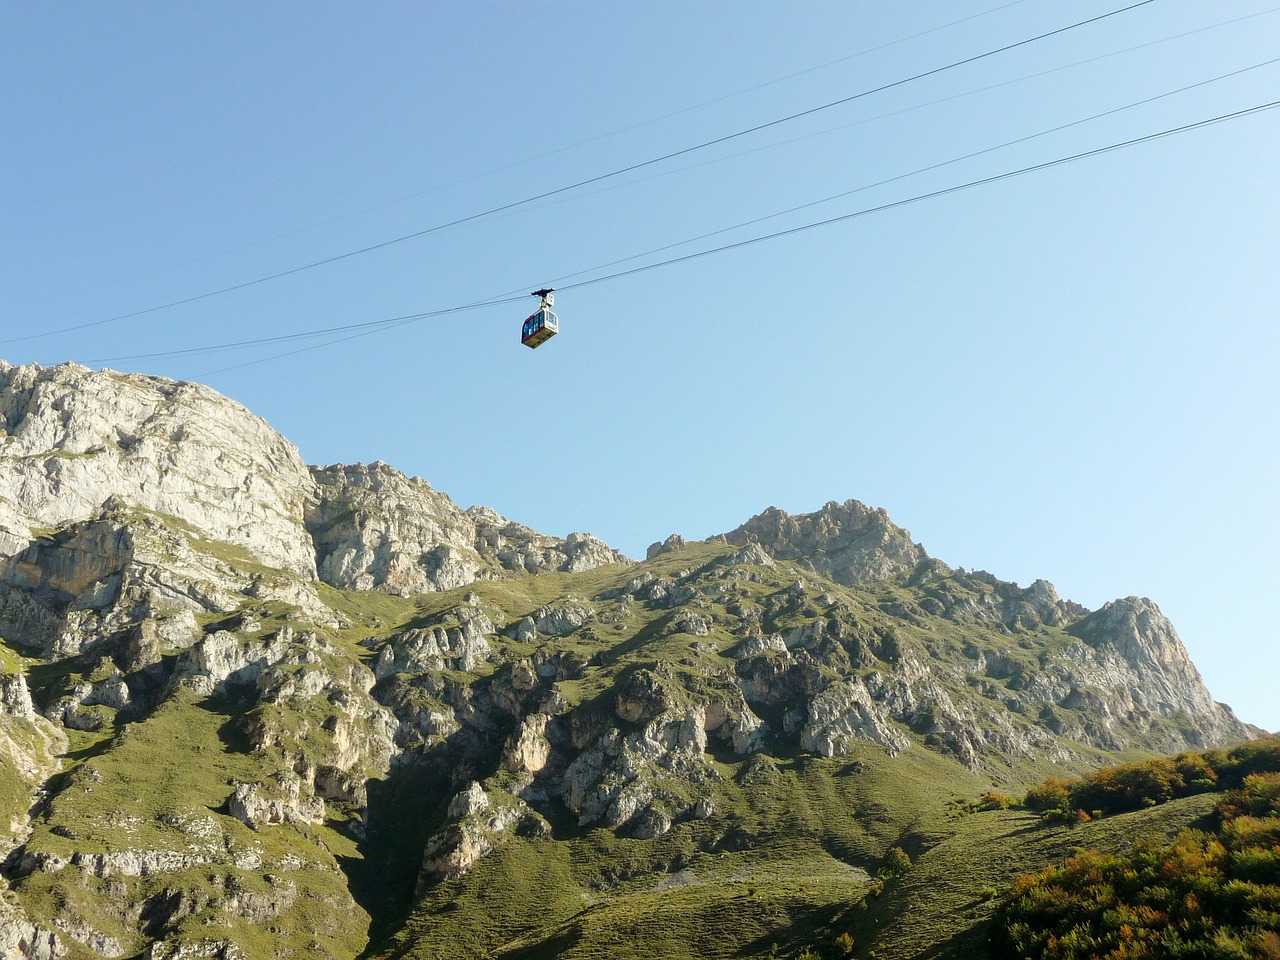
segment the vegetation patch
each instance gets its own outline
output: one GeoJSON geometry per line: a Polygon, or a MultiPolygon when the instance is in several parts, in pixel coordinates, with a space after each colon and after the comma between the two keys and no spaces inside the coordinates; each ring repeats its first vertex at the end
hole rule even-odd
{"type": "MultiPolygon", "coordinates": [[[[1172,844],[1141,840],[1125,851],[1110,853],[1086,851],[1049,870],[1022,878],[1011,888],[994,922],[992,941],[997,957],[1057,960],[1163,957],[1187,957],[1244,960],[1280,957],[1280,770],[1243,774],[1241,785],[1220,795],[1211,827],[1183,831],[1172,844]]],[[[1237,769],[1261,758],[1262,752],[1251,748],[1248,759],[1236,757],[1237,769]]]]}

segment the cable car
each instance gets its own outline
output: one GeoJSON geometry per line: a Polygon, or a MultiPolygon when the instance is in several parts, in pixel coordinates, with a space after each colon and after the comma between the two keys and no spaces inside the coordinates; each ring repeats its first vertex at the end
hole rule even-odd
{"type": "Polygon", "coordinates": [[[541,297],[540,305],[537,311],[526,319],[522,326],[521,342],[531,348],[536,348],[558,333],[558,317],[550,309],[554,302],[553,289],[545,288],[534,292],[530,295],[541,297]]]}

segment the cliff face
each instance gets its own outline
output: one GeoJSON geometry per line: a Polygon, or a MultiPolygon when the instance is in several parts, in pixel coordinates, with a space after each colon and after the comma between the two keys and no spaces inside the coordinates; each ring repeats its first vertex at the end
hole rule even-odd
{"type": "Polygon", "coordinates": [[[383,463],[365,465],[312,468],[318,494],[307,511],[306,524],[315,542],[320,579],[340,588],[363,590],[379,589],[402,595],[453,588],[473,582],[486,568],[475,548],[475,526],[451,500],[418,478],[408,478],[383,463]]]}
{"type": "Polygon", "coordinates": [[[266,564],[308,577],[315,576],[314,550],[300,520],[313,483],[295,448],[261,419],[206,387],[145,376],[92,371],[70,364],[52,368],[10,366],[0,361],[0,522],[0,548],[7,554],[23,546],[30,533],[95,516],[110,497],[185,521],[208,538],[242,546],[266,564]]]}
{"type": "MultiPolygon", "coordinates": [[[[1130,597],[1089,613],[1040,580],[1026,588],[934,561],[882,512],[851,501],[795,517],[772,508],[716,541],[687,543],[675,535],[634,564],[588,533],[549,538],[481,506],[462,511],[446,495],[383,464],[310,468],[262,421],[202,386],[72,368],[0,368],[0,777],[4,777],[0,888],[0,947],[19,957],[355,956],[367,947],[370,922],[391,923],[514,849],[536,851],[550,865],[593,856],[600,873],[579,891],[548,867],[546,917],[511,921],[511,932],[578,916],[586,899],[652,871],[668,883],[690,856],[727,857],[735,877],[803,845],[843,852],[823,882],[851,897],[907,822],[955,790],[1016,785],[1045,770],[1080,771],[1116,751],[1159,752],[1238,741],[1255,733],[1210,697],[1173,628],[1150,601],[1130,597]],[[877,806],[866,799],[872,774],[896,785],[877,806]],[[612,848],[588,827],[649,846],[612,848]]],[[[465,922],[444,904],[415,935],[465,922]]]]}
{"type": "Polygon", "coordinates": [[[757,541],[776,557],[799,562],[841,584],[852,586],[886,579],[911,572],[927,556],[921,546],[912,542],[909,532],[892,524],[884,510],[870,508],[853,499],[844,503],[830,502],[816,513],[792,516],[772,506],[724,536],[730,543],[739,544],[757,541]]]}
{"type": "Polygon", "coordinates": [[[512,573],[584,572],[606,564],[629,562],[625,557],[588,533],[574,533],[563,539],[547,536],[506,519],[487,506],[461,511],[447,495],[434,491],[423,479],[406,477],[384,463],[370,465],[313,467],[318,496],[307,511],[306,522],[316,546],[320,579],[343,589],[376,590],[402,595],[450,589],[512,573]]]}

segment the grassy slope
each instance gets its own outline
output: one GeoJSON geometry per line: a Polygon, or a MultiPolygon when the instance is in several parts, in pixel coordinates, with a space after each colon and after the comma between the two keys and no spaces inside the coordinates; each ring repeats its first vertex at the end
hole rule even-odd
{"type": "Polygon", "coordinates": [[[257,781],[268,774],[261,760],[241,751],[227,731],[235,707],[178,693],[142,722],[129,724],[68,774],[66,783],[36,823],[27,851],[63,856],[128,851],[144,854],[171,851],[194,851],[197,860],[189,866],[135,878],[117,873],[100,879],[70,866],[57,873],[35,872],[14,884],[25,906],[37,920],[80,918],[127,947],[138,948],[128,916],[118,916],[112,902],[120,902],[118,886],[124,884],[131,902],[163,899],[173,891],[183,891],[191,903],[212,899],[216,906],[186,928],[202,937],[225,937],[235,940],[254,957],[309,952],[335,956],[353,956],[363,945],[369,919],[350,903],[345,880],[330,849],[351,850],[351,841],[323,827],[282,826],[256,832],[224,814],[232,780],[257,781]],[[239,921],[231,897],[246,903],[286,904],[264,925],[239,921]],[[291,883],[297,894],[280,894],[291,883]]]}
{"type": "Polygon", "coordinates": [[[850,929],[857,943],[875,951],[879,960],[949,957],[955,960],[986,957],[985,926],[996,906],[995,892],[1003,893],[1016,877],[1062,861],[1083,849],[1120,850],[1139,838],[1168,839],[1212,810],[1216,796],[1202,795],[1073,827],[1043,825],[1036,815],[1013,811],[991,811],[966,815],[955,821],[955,834],[926,852],[909,872],[887,883],[885,893],[865,909],[850,912],[850,929]]]}
{"type": "MultiPolygon", "coordinates": [[[[858,785],[830,804],[815,805],[830,820],[809,824],[812,836],[767,839],[747,851],[698,852],[698,828],[685,824],[653,844],[621,840],[603,832],[573,842],[531,841],[510,845],[486,860],[471,875],[430,890],[388,949],[374,955],[401,958],[501,957],[505,960],[593,960],[621,956],[641,958],[716,958],[769,956],[775,945],[787,957],[812,944],[828,949],[846,931],[857,945],[856,956],[892,960],[985,958],[986,924],[995,910],[996,898],[1016,877],[1062,861],[1082,849],[1120,850],[1139,837],[1170,838],[1211,811],[1215,797],[1199,796],[1074,827],[1046,826],[1032,814],[1007,810],[962,814],[941,795],[934,777],[952,772],[902,759],[855,774],[842,773],[835,761],[813,761],[797,786],[805,789],[804,814],[814,815],[813,791],[843,779],[858,785]],[[897,842],[916,859],[908,873],[888,879],[878,896],[869,876],[885,849],[897,842]],[[622,863],[637,874],[600,887],[602,875],[622,863]],[[854,863],[833,853],[864,852],[854,863]]],[[[953,787],[973,784],[962,775],[948,778],[953,787]]]]}
{"type": "MultiPolygon", "coordinates": [[[[820,933],[831,938],[846,930],[885,958],[981,953],[979,924],[990,914],[992,893],[1020,873],[1064,858],[1078,845],[1106,845],[1112,830],[1171,834],[1204,805],[1193,803],[1075,829],[1043,828],[1028,815],[1010,813],[956,814],[952,796],[972,797],[991,785],[1027,785],[1055,767],[1035,759],[993,762],[980,776],[916,743],[917,747],[895,761],[871,746],[861,753],[862,772],[852,773],[854,757],[828,761],[806,756],[779,756],[773,778],[746,777],[753,760],[720,757],[724,777],[708,790],[718,812],[709,824],[681,823],[659,841],[638,842],[598,832],[590,842],[567,828],[553,841],[516,841],[482,862],[471,875],[429,889],[398,934],[373,955],[452,958],[495,956],[533,960],[537,958],[766,956],[777,943],[785,953],[820,933]],[[918,860],[911,873],[890,881],[883,895],[858,908],[881,856],[896,843],[918,860]]],[[[659,615],[638,606],[604,661],[606,668],[557,688],[577,703],[609,688],[622,668],[666,659],[690,666],[724,664],[722,657],[692,652],[690,636],[662,636],[659,615]]],[[[991,627],[965,626],[927,617],[913,626],[893,623],[905,640],[953,662],[978,650],[994,650],[1033,669],[1044,650],[1072,641],[1050,627],[1011,637],[991,627]]],[[[566,596],[594,597],[640,572],[633,567],[623,572],[597,571],[590,579],[541,577],[471,587],[516,617],[566,596]]],[[[865,621],[888,623],[878,612],[885,604],[910,600],[912,593],[897,584],[850,592],[785,564],[760,583],[737,583],[737,598],[760,602],[798,577],[854,599],[865,621]]],[[[701,544],[647,563],[641,568],[673,579],[728,552],[721,544],[701,544]]],[[[1080,768],[1115,761],[1118,756],[1076,744],[1074,761],[1080,768]]],[[[589,655],[603,640],[575,636],[541,642],[589,655]]],[[[981,693],[998,697],[1013,677],[983,677],[981,693]]],[[[713,635],[700,640],[725,652],[739,638],[713,635]]],[[[457,600],[442,594],[427,601],[441,611],[457,600]]],[[[507,654],[533,652],[508,643],[507,654]]],[[[713,602],[708,610],[723,618],[724,608],[713,602]]]]}
{"type": "Polygon", "coordinates": [[[953,826],[946,793],[939,793],[937,783],[976,791],[981,781],[956,763],[920,749],[894,760],[870,746],[858,756],[826,760],[801,755],[763,764],[750,757],[717,764],[722,774],[708,791],[718,811],[708,822],[683,822],[653,842],[622,839],[602,830],[581,832],[566,824],[557,840],[515,841],[484,861],[468,876],[431,887],[382,955],[409,958],[576,958],[633,957],[708,958],[767,955],[775,943],[798,943],[863,897],[886,851],[895,845],[922,850],[947,837],[953,826]]]}

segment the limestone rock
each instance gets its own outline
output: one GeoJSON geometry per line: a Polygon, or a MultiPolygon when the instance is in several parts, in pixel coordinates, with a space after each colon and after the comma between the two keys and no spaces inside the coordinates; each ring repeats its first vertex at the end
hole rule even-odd
{"type": "Polygon", "coordinates": [[[626,562],[626,558],[589,533],[574,533],[563,539],[547,536],[505,518],[489,507],[473,507],[463,513],[446,495],[434,491],[424,480],[407,477],[386,464],[312,468],[319,495],[308,511],[306,521],[316,545],[320,578],[333,585],[347,589],[378,590],[405,595],[454,588],[509,572],[584,572],[605,564],[626,562]]]}
{"type": "Polygon", "coordinates": [[[382,649],[374,669],[375,678],[381,680],[399,673],[415,674],[430,670],[450,669],[468,671],[489,660],[491,652],[488,637],[501,629],[501,622],[492,618],[493,612],[477,604],[465,603],[443,612],[437,624],[415,627],[393,636],[382,649]]]}
{"type": "Polygon", "coordinates": [[[1182,717],[1193,719],[1195,745],[1218,745],[1247,737],[1250,730],[1240,723],[1229,708],[1213,700],[1173,626],[1154,603],[1145,598],[1129,597],[1109,603],[1072,626],[1070,630],[1101,655],[1118,657],[1127,669],[1122,671],[1133,707],[1161,717],[1182,717]]]}
{"type": "Polygon", "coordinates": [[[895,727],[880,703],[860,680],[854,679],[835,683],[814,697],[808,706],[808,721],[800,734],[800,746],[804,749],[825,757],[846,755],[853,741],[868,741],[882,745],[890,755],[896,755],[909,748],[910,742],[903,732],[895,727]]]}
{"type": "MultiPolygon", "coordinates": [[[[0,862],[22,842],[29,829],[27,807],[37,798],[37,792],[49,778],[58,772],[61,766],[57,756],[67,750],[67,738],[62,730],[37,713],[24,676],[19,673],[0,673],[0,772],[9,782],[7,787],[30,790],[29,801],[6,811],[6,817],[0,821],[0,862]]],[[[5,943],[5,914],[0,909],[0,947],[5,943]]],[[[28,931],[21,936],[35,936],[28,931]]]]}
{"type": "Polygon", "coordinates": [[[546,767],[550,758],[551,746],[546,737],[547,724],[551,718],[545,714],[535,714],[524,718],[517,732],[509,738],[504,748],[502,767],[517,772],[538,773],[546,767]]]}
{"type": "Polygon", "coordinates": [[[653,543],[647,548],[646,555],[646,560],[652,559],[665,553],[669,553],[682,548],[686,545],[685,539],[678,534],[672,534],[663,541],[653,543]]]}
{"type": "Polygon", "coordinates": [[[731,699],[711,701],[703,706],[703,727],[709,733],[714,733],[731,744],[735,753],[742,756],[753,753],[762,748],[768,727],[750,708],[739,691],[735,690],[736,696],[731,699]]]}
{"type": "Polygon", "coordinates": [[[0,953],[7,958],[20,958],[24,960],[61,960],[68,952],[55,931],[43,928],[33,923],[6,897],[0,897],[0,953]]]}
{"type": "Polygon", "coordinates": [[[494,559],[505,569],[516,572],[584,572],[609,564],[629,562],[625,556],[609,547],[600,539],[589,533],[572,533],[562,540],[542,534],[505,518],[489,507],[472,507],[465,513],[475,524],[476,549],[483,555],[494,559]]]}
{"type": "Polygon", "coordinates": [[[595,617],[595,611],[584,603],[569,601],[539,608],[533,618],[538,633],[547,636],[566,636],[584,626],[595,617]]]}
{"type": "Polygon", "coordinates": [[[448,810],[448,816],[453,819],[459,819],[483,812],[490,804],[489,799],[479,781],[473,781],[468,789],[457,794],[450,803],[448,810]]]}
{"type": "Polygon", "coordinates": [[[155,942],[148,949],[145,955],[145,960],[245,960],[245,955],[235,943],[229,940],[213,939],[199,940],[168,940],[155,942]]]}
{"type": "Polygon", "coordinates": [[[287,598],[317,623],[333,622],[333,615],[321,602],[312,584],[288,573],[245,572],[210,543],[169,518],[149,514],[139,515],[113,503],[96,518],[67,524],[52,536],[40,538],[15,555],[0,559],[0,631],[54,659],[79,655],[150,619],[167,625],[163,629],[187,634],[187,639],[155,637],[156,642],[189,642],[194,629],[194,614],[236,610],[252,593],[263,598],[287,598]]]}
{"type": "Polygon", "coordinates": [[[96,516],[108,500],[178,518],[211,539],[241,546],[265,564],[311,578],[315,573],[314,551],[302,524],[303,505],[311,496],[313,483],[295,448],[260,418],[205,386],[153,377],[90,370],[71,363],[46,369],[35,365],[15,367],[0,360],[0,503],[6,503],[0,525],[19,535],[6,539],[12,551],[33,528],[49,528],[96,516]]]}
{"type": "Polygon", "coordinates": [[[228,803],[228,812],[234,817],[249,825],[264,825],[290,823],[312,824],[324,822],[324,803],[306,790],[302,780],[296,775],[282,773],[275,776],[269,784],[236,783],[228,803]]]}
{"type": "Polygon", "coordinates": [[[530,810],[526,804],[519,800],[499,805],[488,804],[464,814],[461,818],[434,835],[428,843],[424,852],[420,883],[431,878],[455,879],[470,871],[474,864],[510,838],[518,828],[525,834],[544,834],[550,830],[545,821],[530,810]]]}
{"type": "Polygon", "coordinates": [[[307,509],[306,522],[314,540],[320,579],[338,587],[363,590],[377,589],[403,595],[449,589],[474,582],[485,565],[475,549],[475,526],[447,496],[433,490],[423,479],[407,477],[384,463],[311,468],[318,490],[317,500],[307,509]]]}
{"type": "Polygon", "coordinates": [[[861,585],[911,572],[927,556],[923,548],[911,541],[909,532],[892,524],[884,510],[868,508],[854,499],[843,503],[829,502],[818,512],[792,516],[773,506],[724,536],[731,544],[745,545],[756,541],[774,558],[803,561],[819,572],[844,585],[861,585]]]}
{"type": "Polygon", "coordinates": [[[219,630],[207,636],[181,655],[176,665],[172,683],[189,687],[201,696],[209,696],[224,689],[229,684],[253,687],[262,672],[269,666],[284,659],[291,637],[281,631],[268,638],[244,641],[229,631],[219,630]]]}

